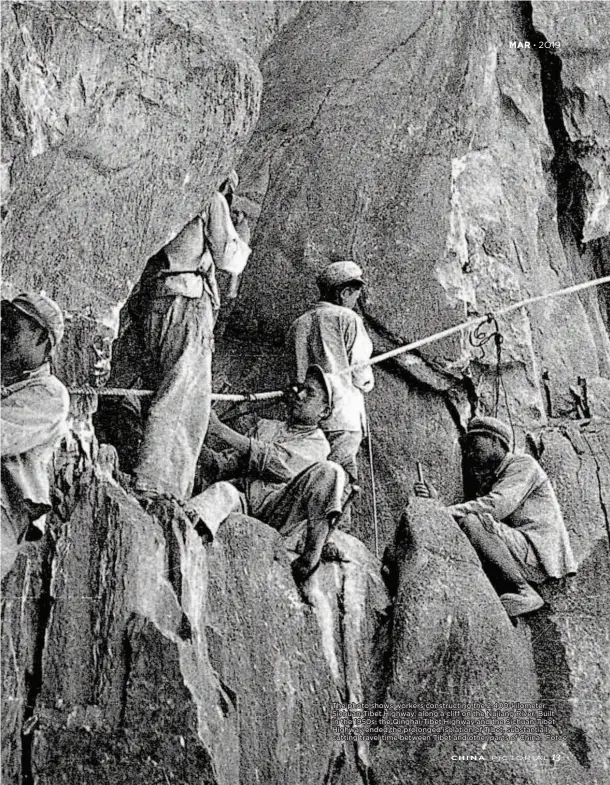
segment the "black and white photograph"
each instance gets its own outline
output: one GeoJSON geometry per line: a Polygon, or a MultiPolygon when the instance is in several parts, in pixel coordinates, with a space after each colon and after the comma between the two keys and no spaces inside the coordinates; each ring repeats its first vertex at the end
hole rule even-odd
{"type": "Polygon", "coordinates": [[[1,785],[610,785],[610,0],[0,0],[1,82],[1,785]]]}

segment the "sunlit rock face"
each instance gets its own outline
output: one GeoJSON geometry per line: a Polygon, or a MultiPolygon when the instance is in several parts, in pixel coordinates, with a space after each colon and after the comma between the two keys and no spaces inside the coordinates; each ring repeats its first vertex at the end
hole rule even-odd
{"type": "MultiPolygon", "coordinates": [[[[539,689],[539,674],[552,655],[552,645],[563,653],[542,622],[535,632],[522,621],[515,627],[506,616],[496,594],[480,569],[480,564],[468,540],[448,514],[435,501],[411,499],[396,530],[392,558],[396,589],[386,702],[426,710],[427,727],[407,743],[381,741],[372,757],[374,770],[383,771],[387,782],[423,784],[455,780],[467,784],[480,782],[538,784],[568,782],[580,769],[566,740],[550,740],[542,734],[502,741],[492,738],[483,744],[471,738],[456,742],[433,730],[456,708],[461,719],[449,720],[458,731],[478,722],[494,724],[493,713],[513,703],[541,705],[547,697],[539,689]],[[564,765],[561,773],[549,769],[547,761],[561,747],[564,765]],[[425,635],[413,636],[409,631],[426,629],[425,635]]],[[[386,718],[383,729],[392,727],[386,718]]]]}
{"type": "Polygon", "coordinates": [[[181,511],[170,503],[149,516],[117,484],[101,461],[66,463],[56,482],[62,492],[61,517],[50,521],[51,537],[22,557],[4,583],[2,683],[3,701],[2,756],[3,783],[20,783],[22,774],[46,785],[77,781],[116,785],[121,782],[156,783],[164,770],[170,780],[220,785],[255,782],[259,775],[270,783],[323,782],[326,772],[337,768],[345,783],[358,781],[358,769],[370,766],[368,744],[354,745],[336,740],[331,725],[331,704],[382,700],[390,600],[374,556],[352,536],[336,534],[341,561],[325,562],[309,585],[307,603],[293,582],[289,553],[279,535],[269,526],[245,516],[233,516],[223,526],[215,545],[204,547],[181,511]]]}
{"type": "MultiPolygon", "coordinates": [[[[455,767],[454,755],[481,755],[485,760],[463,765],[463,783],[478,783],[482,774],[495,785],[593,783],[603,776],[607,746],[605,714],[607,632],[608,546],[603,536],[603,504],[609,490],[605,481],[596,499],[594,447],[609,434],[597,427],[584,431],[550,432],[543,447],[544,463],[556,482],[579,562],[578,577],[544,589],[548,606],[529,620],[512,625],[466,537],[438,502],[411,499],[398,525],[382,579],[380,562],[356,539],[339,532],[332,536],[337,556],[324,562],[302,593],[296,587],[290,570],[291,546],[270,527],[244,515],[230,516],[212,545],[203,545],[178,506],[164,501],[150,516],[117,483],[108,449],[87,460],[74,439],[64,445],[56,470],[56,509],[45,540],[22,555],[3,584],[2,631],[2,780],[17,785],[23,776],[48,785],[74,781],[163,783],[163,778],[216,785],[249,784],[263,774],[268,783],[334,782],[340,785],[386,782],[426,785],[448,776],[455,767]],[[510,743],[457,741],[422,733],[412,740],[350,741],[338,739],[332,708],[349,703],[416,705],[480,703],[486,711],[496,702],[540,703],[554,712],[557,738],[513,739],[510,743]],[[587,496],[587,522],[577,514],[587,496]],[[560,755],[561,767],[550,768],[551,755],[560,755]]],[[[379,722],[377,734],[391,728],[389,716],[379,722]]],[[[602,472],[608,468],[607,456],[598,462],[602,472]]]]}
{"type": "MultiPolygon", "coordinates": [[[[260,120],[240,163],[245,191],[262,206],[253,241],[254,253],[233,318],[238,336],[266,337],[269,347],[280,344],[288,324],[316,299],[315,275],[329,259],[353,258],[364,267],[367,285],[363,316],[379,352],[510,305],[602,274],[608,263],[607,231],[593,232],[593,225],[601,228],[607,160],[607,76],[594,76],[606,60],[608,16],[600,3],[581,8],[543,3],[533,11],[521,4],[310,4],[278,34],[261,65],[265,86],[260,120]],[[561,39],[561,49],[536,50],[541,25],[548,39],[561,39]],[[587,134],[599,142],[585,154],[579,139],[587,134]],[[595,178],[577,178],[578,170],[597,166],[595,178]],[[571,83],[591,85],[574,110],[578,88],[571,83]],[[572,30],[567,20],[575,15],[579,20],[572,30]],[[560,78],[563,51],[568,57],[560,78]]],[[[493,339],[478,348],[472,329],[422,348],[419,353],[377,368],[377,389],[367,397],[378,461],[384,463],[380,485],[393,472],[393,489],[382,489],[380,507],[383,520],[401,506],[417,460],[425,462],[426,474],[442,484],[449,499],[459,492],[461,484],[456,437],[474,408],[512,420],[520,444],[523,431],[542,428],[550,418],[576,416],[574,388],[579,377],[594,380],[608,375],[610,354],[605,295],[594,292],[544,301],[499,317],[500,351],[493,339]]],[[[270,378],[261,372],[260,386],[270,378]]]]}
{"type": "MultiPolygon", "coordinates": [[[[352,256],[364,266],[369,284],[365,311],[373,323],[398,340],[410,340],[534,295],[566,286],[583,277],[562,245],[557,223],[557,189],[552,173],[559,133],[549,127],[553,110],[572,119],[571,134],[596,138],[599,147],[596,180],[603,190],[608,116],[603,102],[608,75],[597,77],[591,61],[604,63],[608,21],[600,5],[576,15],[582,20],[573,32],[565,22],[567,10],[541,3],[548,38],[562,39],[554,58],[568,52],[566,72],[577,85],[551,95],[545,86],[549,78],[537,50],[510,46],[527,40],[533,47],[538,16],[532,19],[520,5],[391,4],[306,7],[275,41],[262,66],[266,87],[260,121],[241,163],[246,185],[263,203],[255,238],[256,260],[246,277],[244,320],[276,338],[283,330],[283,322],[297,315],[315,295],[314,274],[330,256],[352,256]],[[592,86],[582,99],[578,117],[570,108],[576,89],[588,80],[592,86]],[[578,58],[588,27],[596,28],[587,46],[595,53],[578,58]],[[261,291],[259,281],[273,275],[276,292],[261,291]]],[[[568,385],[579,375],[597,376],[608,364],[608,342],[598,308],[589,313],[577,297],[546,302],[501,320],[504,377],[516,420],[528,426],[543,423],[548,413],[541,377],[547,374],[556,413],[569,405],[568,385]]],[[[496,357],[491,344],[482,359],[465,337],[426,348],[425,355],[461,371],[467,366],[486,404],[491,404],[496,357]]],[[[609,234],[602,221],[604,198],[601,193],[579,234],[586,241],[609,234]]]]}
{"type": "Polygon", "coordinates": [[[4,276],[24,286],[44,289],[68,308],[104,313],[125,296],[149,255],[170,239],[202,206],[206,198],[228,172],[256,123],[263,82],[256,61],[284,19],[292,14],[292,4],[121,2],[7,3],[3,9],[3,236],[4,276]]]}
{"type": "MultiPolygon", "coordinates": [[[[229,520],[212,547],[202,546],[178,508],[153,519],[121,488],[107,452],[97,456],[89,398],[72,398],[73,431],[56,464],[55,511],[45,541],[28,549],[2,587],[2,777],[6,782],[189,783],[435,784],[439,781],[521,783],[594,785],[607,779],[608,617],[609,391],[608,295],[600,291],[540,303],[497,320],[503,339],[499,358],[493,339],[478,349],[467,332],[376,367],[376,389],[368,395],[372,456],[361,450],[361,499],[355,506],[353,535],[336,534],[342,560],[322,564],[306,598],[293,583],[286,546],[271,528],[241,515],[229,520]],[[546,609],[512,627],[466,539],[436,503],[409,501],[419,462],[446,502],[463,494],[458,438],[472,412],[496,412],[513,421],[518,443],[536,454],[557,490],[579,566],[577,577],[545,588],[546,609]],[[371,745],[337,741],[330,725],[332,702],[464,700],[483,692],[486,698],[546,702],[558,709],[557,746],[516,744],[515,755],[543,755],[535,769],[516,763],[457,768],[448,744],[371,745]],[[392,592],[383,584],[380,557],[387,550],[392,592]],[[371,464],[374,469],[378,531],[373,522],[371,464]],[[551,771],[550,754],[563,756],[551,771]]],[[[27,287],[47,290],[70,313],[68,336],[56,360],[57,372],[68,384],[84,384],[107,355],[110,330],[98,320],[116,311],[148,257],[188,221],[234,164],[259,217],[251,221],[253,254],[235,308],[226,310],[218,323],[213,384],[240,390],[278,389],[289,368],[282,341],[289,322],[316,300],[315,274],[330,260],[348,256],[363,265],[368,284],[361,311],[378,353],[519,301],[610,272],[608,213],[608,15],[604,3],[360,3],[30,2],[3,6],[3,261],[8,293],[27,287]],[[536,50],[540,40],[560,45],[536,50]]]]}

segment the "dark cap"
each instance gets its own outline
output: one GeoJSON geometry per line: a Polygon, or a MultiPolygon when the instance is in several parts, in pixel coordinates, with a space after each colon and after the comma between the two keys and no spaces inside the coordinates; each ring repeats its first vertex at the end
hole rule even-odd
{"type": "Polygon", "coordinates": [[[504,445],[507,449],[511,449],[512,436],[511,429],[503,422],[497,418],[485,416],[481,416],[472,418],[468,425],[466,436],[468,437],[478,433],[498,438],[504,445]]]}

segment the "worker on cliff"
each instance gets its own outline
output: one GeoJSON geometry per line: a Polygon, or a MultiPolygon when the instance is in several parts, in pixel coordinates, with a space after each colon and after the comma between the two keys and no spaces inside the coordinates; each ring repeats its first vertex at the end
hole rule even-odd
{"type": "Polygon", "coordinates": [[[238,276],[244,268],[251,250],[237,234],[230,217],[229,203],[238,182],[237,174],[233,171],[207,203],[203,211],[190,221],[174,239],[149,259],[141,278],[122,309],[119,336],[113,348],[113,362],[108,385],[112,387],[149,389],[155,392],[150,403],[134,396],[111,402],[104,400],[96,423],[101,439],[116,445],[121,467],[135,476],[134,491],[145,508],[160,494],[183,501],[191,496],[198,456],[206,434],[211,402],[211,368],[214,327],[220,305],[216,268],[238,276]]]}
{"type": "Polygon", "coordinates": [[[357,483],[358,477],[357,455],[367,426],[363,396],[375,386],[372,368],[367,366],[345,373],[350,366],[366,363],[370,359],[373,347],[361,318],[354,310],[364,285],[362,269],[352,261],[340,261],[328,265],[317,278],[320,300],[315,306],[294,321],[288,331],[287,344],[293,359],[297,378],[302,380],[309,365],[317,364],[330,376],[333,387],[333,404],[330,416],[324,420],[322,427],[331,448],[330,458],[345,469],[352,483],[357,483]]]}
{"type": "MultiPolygon", "coordinates": [[[[231,200],[231,218],[236,231],[241,240],[249,247],[251,242],[251,231],[246,210],[243,208],[247,201],[243,198],[237,197],[231,200]]],[[[235,300],[238,294],[240,275],[232,275],[229,287],[226,296],[227,300],[235,300]]]]}
{"type": "MultiPolygon", "coordinates": [[[[514,453],[511,449],[511,431],[505,423],[493,417],[475,417],[469,423],[463,444],[465,468],[473,479],[474,499],[447,507],[475,549],[493,584],[501,589],[500,600],[510,617],[517,617],[538,610],[545,603],[531,584],[542,584],[550,578],[560,578],[575,573],[576,567],[567,532],[555,493],[545,472],[533,457],[514,453]]],[[[429,483],[419,482],[415,484],[416,496],[437,498],[437,491],[429,483]]]]}
{"type": "Polygon", "coordinates": [[[312,366],[306,371],[304,382],[296,387],[289,397],[289,415],[287,421],[261,419],[247,437],[222,424],[214,412],[210,418],[208,433],[227,444],[229,449],[222,453],[209,452],[207,469],[217,481],[186,504],[185,509],[204,539],[211,539],[228,515],[235,512],[251,515],[272,526],[285,536],[293,534],[303,520],[308,520],[304,551],[292,564],[293,574],[298,584],[303,582],[318,568],[323,547],[342,512],[346,497],[346,474],[339,465],[328,460],[330,448],[320,425],[332,410],[332,391],[328,378],[319,366],[312,366]],[[236,483],[226,482],[230,478],[242,478],[236,483]]]}
{"type": "Polygon", "coordinates": [[[65,386],[50,372],[50,360],[65,331],[62,312],[54,301],[42,294],[25,293],[1,303],[2,333],[1,399],[1,537],[0,544],[1,578],[5,577],[11,570],[24,541],[39,539],[44,525],[43,518],[51,509],[49,472],[54,450],[65,433],[69,407],[69,396],[65,386]]]}

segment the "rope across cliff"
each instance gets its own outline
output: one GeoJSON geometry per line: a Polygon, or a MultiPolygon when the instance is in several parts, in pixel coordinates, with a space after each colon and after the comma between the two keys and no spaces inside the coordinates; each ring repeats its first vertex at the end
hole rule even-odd
{"type": "MultiPolygon", "coordinates": [[[[483,317],[477,317],[428,336],[414,341],[373,357],[365,363],[356,364],[339,373],[345,374],[361,368],[379,363],[466,330],[475,328],[480,325],[483,317]]],[[[610,275],[609,275],[541,295],[533,296],[490,312],[489,316],[496,318],[536,303],[558,297],[577,293],[592,288],[610,284],[610,275]]],[[[71,394],[95,395],[120,397],[130,395],[138,397],[152,396],[154,391],[133,389],[94,387],[82,386],[69,388],[71,394]]],[[[234,394],[222,393],[212,393],[212,401],[253,402],[278,399],[282,397],[284,392],[280,390],[255,393],[234,394]]]]}

